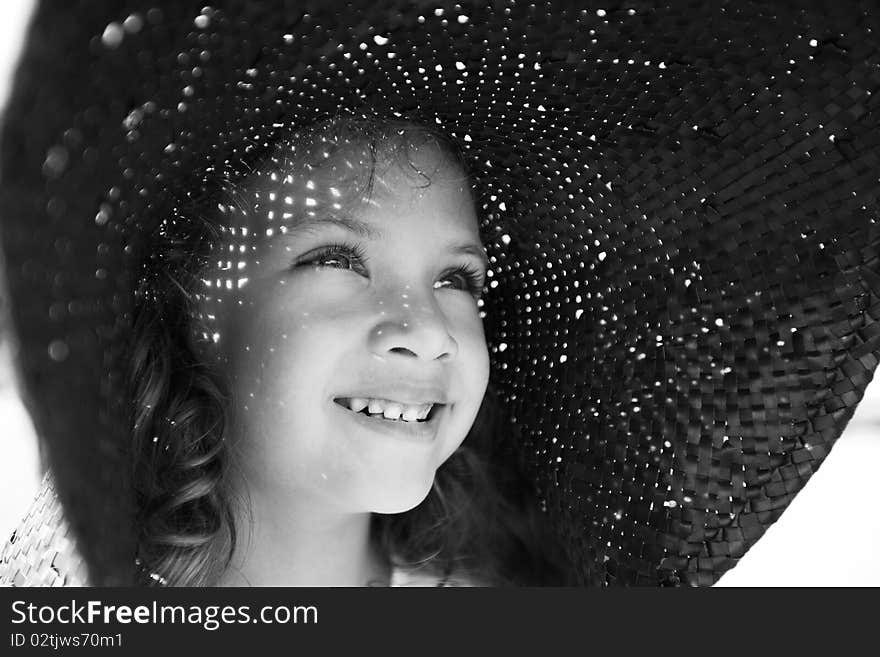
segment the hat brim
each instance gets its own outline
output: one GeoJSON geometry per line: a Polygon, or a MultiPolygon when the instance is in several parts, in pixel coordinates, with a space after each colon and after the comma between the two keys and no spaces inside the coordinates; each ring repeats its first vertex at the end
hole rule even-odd
{"type": "Polygon", "coordinates": [[[759,539],[816,470],[846,425],[872,377],[880,354],[877,204],[877,36],[862,5],[808,8],[698,7],[683,2],[588,11],[564,2],[537,6],[455,5],[437,13],[420,2],[351,3],[344,15],[321,3],[299,3],[295,10],[232,2],[193,26],[199,11],[187,3],[161,3],[161,14],[144,12],[138,32],[123,30],[126,9],[92,8],[73,17],[43,6],[37,13],[3,132],[3,236],[23,378],[38,430],[47,443],[61,498],[98,581],[118,582],[132,551],[126,468],[127,399],[120,373],[137,269],[157,222],[239,156],[254,134],[271,137],[274,121],[293,126],[344,113],[395,116],[436,125],[460,142],[476,180],[494,276],[484,309],[494,380],[509,413],[509,433],[540,489],[540,497],[583,583],[711,585],[759,539]],[[113,47],[99,37],[113,20],[124,32],[113,47]],[[194,96],[182,98],[180,81],[197,65],[204,73],[188,81],[194,96]]]}

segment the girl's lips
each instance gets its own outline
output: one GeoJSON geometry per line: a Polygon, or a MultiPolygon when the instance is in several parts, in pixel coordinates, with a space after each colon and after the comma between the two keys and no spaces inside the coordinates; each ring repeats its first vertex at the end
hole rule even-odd
{"type": "MultiPolygon", "coordinates": [[[[426,402],[432,406],[424,419],[417,420],[420,423],[424,423],[431,420],[442,407],[446,405],[445,403],[433,402],[426,402]]],[[[364,411],[355,411],[350,405],[350,400],[353,398],[343,397],[338,397],[333,399],[333,402],[345,409],[355,413],[359,413],[364,414],[364,411]]],[[[427,403],[421,403],[414,405],[418,406],[423,406],[427,403]]],[[[363,399],[377,399],[375,398],[360,398],[363,399]]],[[[396,402],[388,402],[392,404],[396,402]]]]}
{"type": "Polygon", "coordinates": [[[424,422],[408,422],[401,420],[389,420],[382,417],[372,417],[363,413],[355,412],[335,402],[331,404],[352,421],[357,423],[361,427],[375,433],[414,442],[428,444],[432,442],[436,437],[439,424],[449,405],[435,405],[424,422]]]}

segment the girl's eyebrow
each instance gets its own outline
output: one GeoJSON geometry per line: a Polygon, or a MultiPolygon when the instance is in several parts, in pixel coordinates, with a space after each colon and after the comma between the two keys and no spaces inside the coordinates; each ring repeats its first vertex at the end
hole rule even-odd
{"type": "Polygon", "coordinates": [[[380,239],[382,235],[380,231],[363,221],[354,217],[348,216],[341,214],[316,214],[290,227],[286,234],[290,235],[300,232],[307,232],[316,228],[322,225],[334,225],[345,229],[364,238],[375,240],[380,239]]]}

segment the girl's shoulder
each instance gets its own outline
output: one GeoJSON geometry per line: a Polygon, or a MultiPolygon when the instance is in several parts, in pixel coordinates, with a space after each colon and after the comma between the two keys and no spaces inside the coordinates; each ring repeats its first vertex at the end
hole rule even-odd
{"type": "Polygon", "coordinates": [[[422,569],[410,569],[396,566],[392,571],[390,586],[395,587],[477,587],[482,585],[470,578],[463,576],[451,575],[445,577],[433,572],[422,569]]]}
{"type": "MultiPolygon", "coordinates": [[[[26,516],[4,544],[0,543],[0,586],[89,586],[85,562],[79,552],[55,491],[51,477],[48,472],[44,477],[39,492],[26,516]]],[[[453,574],[446,576],[426,568],[396,566],[392,569],[390,587],[475,587],[483,585],[466,576],[453,574]]]]}

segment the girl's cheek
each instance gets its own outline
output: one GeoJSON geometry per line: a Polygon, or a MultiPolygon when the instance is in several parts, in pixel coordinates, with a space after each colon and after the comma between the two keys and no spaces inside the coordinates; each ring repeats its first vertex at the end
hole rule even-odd
{"type": "Polygon", "coordinates": [[[474,303],[473,307],[469,308],[463,320],[466,324],[468,333],[478,337],[475,338],[485,345],[485,336],[483,320],[480,318],[479,309],[474,303]]]}

